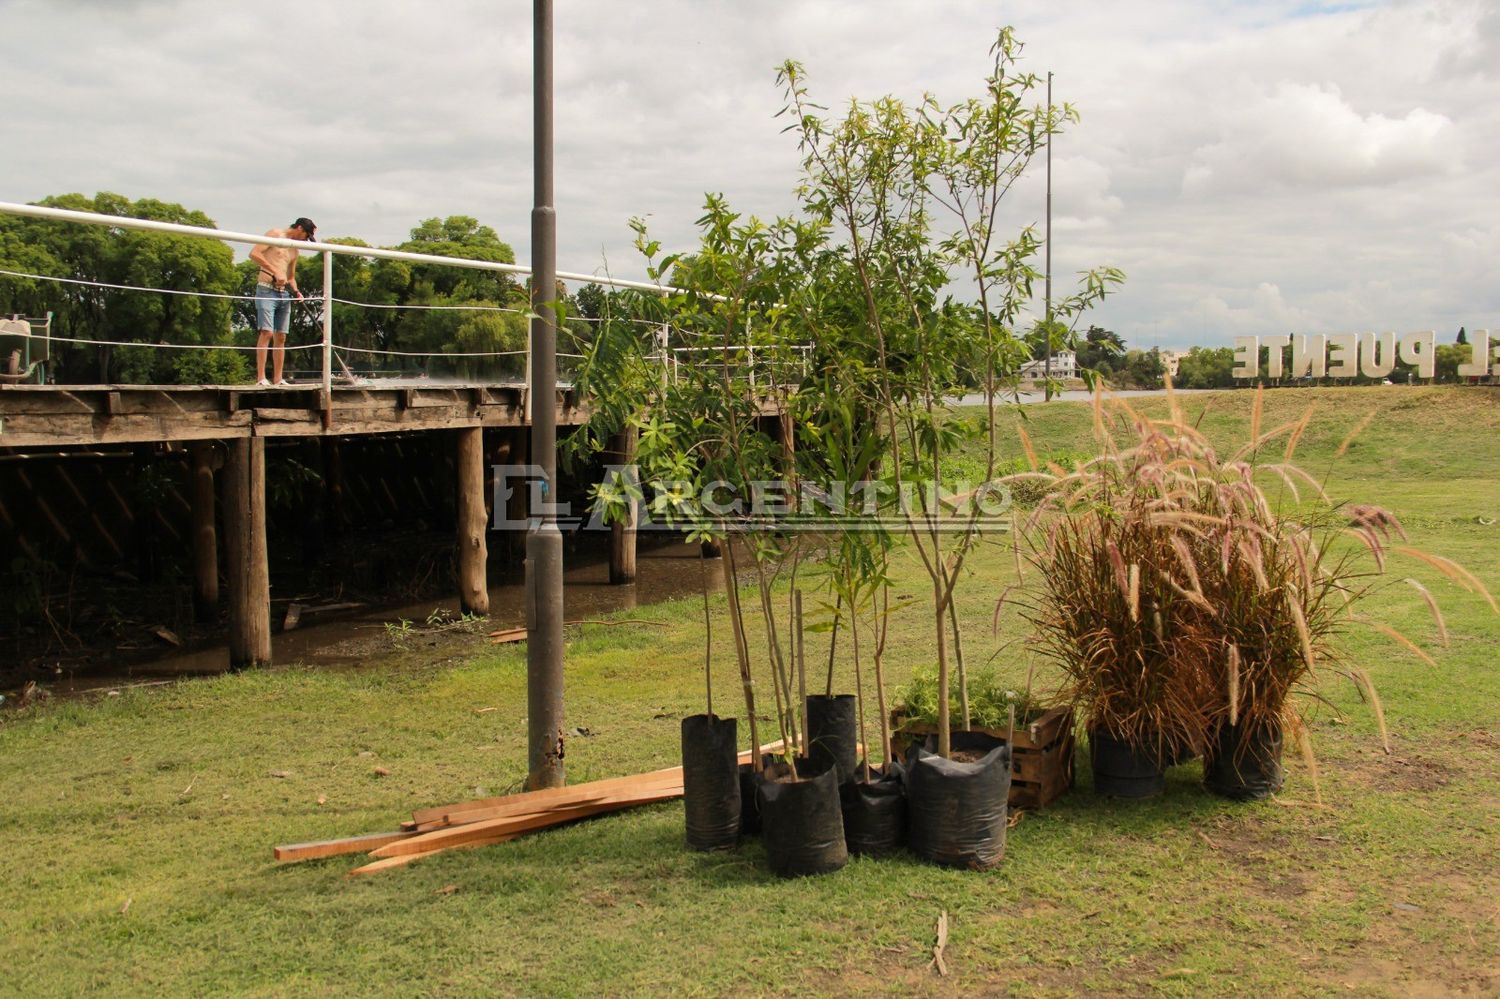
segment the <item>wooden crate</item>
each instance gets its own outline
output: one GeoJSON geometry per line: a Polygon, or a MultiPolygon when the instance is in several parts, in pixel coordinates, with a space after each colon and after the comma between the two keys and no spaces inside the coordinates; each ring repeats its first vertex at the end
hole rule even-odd
{"type": "MultiPolygon", "coordinates": [[[[1071,788],[1073,782],[1074,726],[1071,708],[1060,707],[1048,710],[1024,726],[1016,726],[1012,749],[1012,778],[1008,801],[1012,808],[1034,809],[1043,807],[1071,788]]],[[[936,733],[936,726],[928,723],[908,721],[900,712],[892,712],[892,751],[903,758],[909,747],[936,733]]],[[[1005,730],[979,728],[975,731],[1003,740],[1009,734],[1005,730]]]]}

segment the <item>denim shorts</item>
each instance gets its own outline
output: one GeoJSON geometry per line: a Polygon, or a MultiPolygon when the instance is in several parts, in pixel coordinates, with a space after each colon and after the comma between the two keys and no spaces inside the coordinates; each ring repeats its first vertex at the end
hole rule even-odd
{"type": "Polygon", "coordinates": [[[264,284],[257,284],[254,297],[256,320],[256,330],[261,331],[273,331],[284,335],[289,331],[291,296],[290,289],[284,288],[279,290],[264,284]]]}

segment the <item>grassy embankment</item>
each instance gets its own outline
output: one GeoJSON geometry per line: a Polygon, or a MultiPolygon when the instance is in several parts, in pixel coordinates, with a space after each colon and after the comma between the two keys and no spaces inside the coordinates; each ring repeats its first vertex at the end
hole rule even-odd
{"type": "MultiPolygon", "coordinates": [[[[19,994],[248,992],[262,994],[996,993],[1061,994],[1099,989],[1191,995],[1275,991],[1396,993],[1500,990],[1500,676],[1494,661],[1500,622],[1481,601],[1411,564],[1397,570],[1425,580],[1446,608],[1451,647],[1438,649],[1420,596],[1395,584],[1370,606],[1434,652],[1436,669],[1374,633],[1352,632],[1346,649],[1375,678],[1390,723],[1394,755],[1381,753],[1372,718],[1349,683],[1331,678],[1313,724],[1327,809],[1314,809],[1307,770],[1293,757],[1283,801],[1240,806],[1209,797],[1197,787],[1198,763],[1174,769],[1164,798],[1134,805],[1098,800],[1083,786],[1012,830],[1004,865],[985,875],[934,869],[911,860],[855,861],[835,876],[784,883],[767,874],[757,842],[722,856],[683,850],[681,804],[660,805],[495,847],[453,852],[374,879],[345,880],[351,858],[277,867],[271,844],[388,829],[413,808],[507,790],[525,774],[524,651],[450,632],[352,672],[287,668],[32,708],[0,716],[5,873],[0,888],[0,990],[19,994]],[[938,911],[951,916],[947,980],[927,968],[938,911]]],[[[1458,559],[1500,590],[1500,397],[1492,392],[1392,388],[1268,393],[1268,427],[1315,402],[1320,410],[1299,454],[1309,469],[1325,468],[1340,440],[1373,407],[1380,415],[1333,471],[1334,495],[1389,505],[1425,549],[1458,559]]],[[[628,612],[667,627],[585,627],[570,635],[567,722],[593,733],[568,742],[568,766],[575,781],[674,764],[680,715],[700,710],[701,610],[692,600],[628,612]]],[[[995,651],[988,624],[994,598],[1012,577],[1008,558],[988,547],[975,560],[961,603],[974,662],[995,651]]],[[[1087,447],[1086,405],[1029,406],[1029,431],[1042,451],[1087,447]]],[[[1187,396],[1185,405],[1217,439],[1244,440],[1250,393],[1187,396]]],[[[925,615],[905,612],[893,624],[897,680],[932,655],[925,615]]],[[[736,696],[721,596],[715,603],[716,687],[725,712],[736,696]]],[[[995,662],[1019,684],[1029,664],[1024,647],[1012,643],[995,662]]],[[[912,559],[899,560],[901,589],[923,599],[926,578],[912,559]]],[[[1001,636],[1019,635],[1019,620],[1007,616],[1001,636]]]]}

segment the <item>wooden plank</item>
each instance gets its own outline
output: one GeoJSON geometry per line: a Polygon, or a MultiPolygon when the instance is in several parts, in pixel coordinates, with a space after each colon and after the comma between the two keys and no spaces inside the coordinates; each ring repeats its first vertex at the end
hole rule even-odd
{"type": "Polygon", "coordinates": [[[185,441],[211,439],[233,439],[251,436],[250,412],[229,415],[218,414],[168,420],[158,416],[126,415],[103,421],[97,420],[91,415],[40,416],[28,414],[10,415],[0,412],[0,447],[48,447],[73,444],[153,443],[168,440],[185,441]]]}
{"type": "Polygon", "coordinates": [[[535,809],[542,806],[563,805],[595,799],[634,785],[649,785],[660,782],[682,782],[682,767],[674,767],[639,775],[632,775],[556,788],[519,792],[515,794],[468,801],[414,811],[412,817],[419,824],[435,821],[445,821],[451,824],[472,819],[458,817],[499,809],[495,814],[505,814],[504,809],[535,809]]]}
{"type": "Polygon", "coordinates": [[[321,858],[352,853],[364,853],[416,835],[414,831],[375,833],[345,838],[274,846],[273,851],[274,860],[290,862],[321,858]]]}
{"type": "Polygon", "coordinates": [[[417,828],[422,831],[516,815],[534,814],[556,808],[602,801],[621,794],[645,793],[682,787],[682,777],[680,773],[617,779],[617,782],[599,782],[523,793],[504,803],[479,807],[457,807],[437,818],[418,823],[417,828]]]}
{"type": "Polygon", "coordinates": [[[521,802],[447,814],[438,819],[414,824],[418,832],[427,832],[494,819],[527,817],[544,814],[558,808],[588,805],[602,801],[609,797],[609,792],[602,792],[574,799],[548,803],[533,803],[521,802]]]}
{"type": "MultiPolygon", "coordinates": [[[[496,809],[495,815],[504,814],[506,808],[566,803],[603,795],[634,786],[644,787],[660,784],[682,784],[682,767],[670,767],[642,774],[623,776],[561,787],[467,801],[413,811],[413,820],[419,826],[436,822],[452,824],[477,820],[487,810],[496,809]]],[[[762,754],[780,750],[780,740],[761,747],[762,754]]],[[[738,763],[750,763],[751,753],[747,750],[738,753],[738,763]]]]}
{"type": "Polygon", "coordinates": [[[321,423],[318,411],[314,409],[292,408],[267,408],[255,407],[253,410],[255,423],[272,422],[315,424],[321,423]]]}
{"type": "Polygon", "coordinates": [[[501,834],[489,838],[446,848],[439,848],[424,852],[379,859],[352,870],[345,876],[350,877],[362,876],[404,866],[448,849],[467,849],[485,846],[506,841],[515,837],[509,835],[501,834]]]}
{"type": "Polygon", "coordinates": [[[462,824],[420,833],[411,838],[390,844],[373,851],[372,856],[382,858],[476,842],[496,833],[515,834],[537,830],[605,813],[668,800],[682,796],[681,784],[637,793],[622,792],[599,801],[558,807],[530,814],[504,817],[462,824]]]}

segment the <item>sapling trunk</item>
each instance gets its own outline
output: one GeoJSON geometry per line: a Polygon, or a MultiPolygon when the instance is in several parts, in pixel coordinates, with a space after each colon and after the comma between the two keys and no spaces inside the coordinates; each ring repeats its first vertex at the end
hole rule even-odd
{"type": "Polygon", "coordinates": [[[956,612],[956,602],[950,593],[948,604],[949,616],[953,634],[963,726],[963,730],[968,731],[972,729],[969,696],[965,663],[960,628],[956,612]]]}
{"type": "Polygon", "coordinates": [[[866,749],[861,762],[865,784],[870,782],[868,754],[868,741],[865,723],[864,698],[858,628],[858,600],[851,600],[851,644],[854,662],[856,703],[857,707],[860,745],[866,749]]]}
{"type": "Polygon", "coordinates": [[[827,669],[826,696],[831,698],[833,694],[833,674],[838,632],[842,606],[842,594],[837,594],[836,605],[831,635],[827,669]]]}
{"type": "Polygon", "coordinates": [[[713,706],[712,663],[712,630],[709,600],[709,592],[706,560],[700,547],[700,579],[702,591],[705,626],[705,659],[704,664],[706,692],[706,712],[709,718],[714,717],[713,706]]]}
{"type": "Polygon", "coordinates": [[[737,591],[737,583],[731,556],[732,546],[726,538],[721,565],[737,658],[750,728],[752,767],[757,773],[763,769],[754,694],[754,683],[750,668],[748,646],[745,639],[737,591]]]}
{"type": "Polygon", "coordinates": [[[937,642],[938,676],[938,752],[944,759],[951,758],[951,743],[949,697],[950,684],[946,644],[946,627],[942,589],[935,574],[933,584],[935,607],[935,631],[937,642]]]}
{"type": "Polygon", "coordinates": [[[764,619],[773,676],[773,689],[776,695],[779,727],[785,753],[793,754],[799,743],[796,726],[796,710],[792,703],[792,691],[790,670],[782,653],[782,644],[769,582],[766,578],[763,565],[758,557],[755,562],[762,613],[764,619]]]}
{"type": "Polygon", "coordinates": [[[801,736],[801,750],[803,757],[809,753],[806,705],[807,701],[805,658],[805,639],[803,613],[802,594],[800,590],[793,590],[793,600],[795,627],[795,660],[798,677],[801,736]]]}
{"type": "Polygon", "coordinates": [[[878,707],[880,718],[883,757],[888,769],[892,759],[890,718],[886,702],[883,669],[883,656],[887,633],[889,588],[882,585],[882,601],[879,624],[873,658],[878,707]]]}

